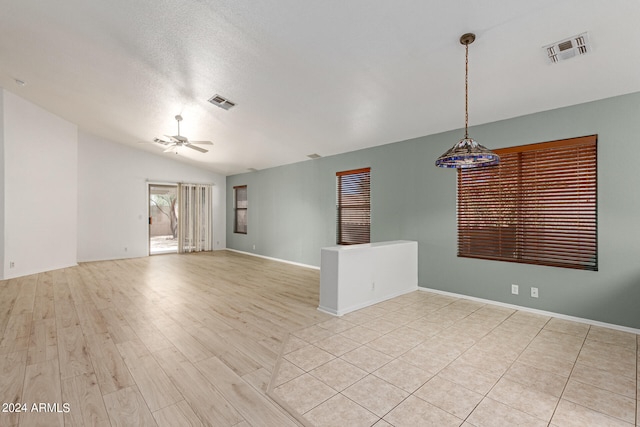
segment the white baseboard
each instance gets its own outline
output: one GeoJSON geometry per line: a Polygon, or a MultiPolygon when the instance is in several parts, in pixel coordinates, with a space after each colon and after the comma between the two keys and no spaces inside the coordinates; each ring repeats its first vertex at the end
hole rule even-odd
{"type": "Polygon", "coordinates": [[[284,263],[302,267],[318,270],[320,270],[320,267],[301,263],[291,261],[272,257],[270,257],[249,252],[242,251],[228,248],[224,249],[225,250],[238,253],[257,257],[270,260],[284,263]]]}
{"type": "MultiPolygon", "coordinates": [[[[640,329],[613,324],[552,312],[486,299],[434,289],[426,287],[418,286],[417,290],[439,294],[493,305],[532,313],[587,324],[640,335],[640,329]]],[[[257,254],[228,248],[224,249],[225,250],[266,259],[298,266],[317,270],[321,267],[291,261],[257,254]]],[[[351,307],[338,313],[334,310],[318,307],[319,311],[336,316],[341,316],[355,310],[390,299],[415,290],[414,289],[382,299],[378,301],[367,303],[361,306],[355,307],[351,307]]]]}
{"type": "Polygon", "coordinates": [[[351,306],[341,310],[336,310],[331,308],[327,308],[322,306],[318,306],[319,311],[339,317],[354,311],[389,300],[414,291],[418,290],[418,286],[407,289],[375,299],[351,306]]]}
{"type": "Polygon", "coordinates": [[[326,307],[320,306],[318,306],[317,309],[322,312],[328,314],[335,316],[341,316],[341,314],[338,314],[338,311],[334,309],[326,307]]]}
{"type": "Polygon", "coordinates": [[[598,326],[620,331],[636,334],[640,334],[640,329],[633,328],[582,318],[547,311],[495,301],[445,291],[418,286],[418,290],[422,291],[434,293],[489,304],[522,311],[561,319],[568,320],[591,325],[598,326]]]}
{"type": "Polygon", "coordinates": [[[46,269],[29,269],[25,271],[20,271],[16,273],[15,270],[10,270],[8,267],[5,271],[5,275],[2,277],[0,277],[0,280],[5,280],[14,279],[26,276],[33,275],[41,273],[69,268],[78,266],[77,262],[73,263],[54,266],[46,267],[46,269]]]}

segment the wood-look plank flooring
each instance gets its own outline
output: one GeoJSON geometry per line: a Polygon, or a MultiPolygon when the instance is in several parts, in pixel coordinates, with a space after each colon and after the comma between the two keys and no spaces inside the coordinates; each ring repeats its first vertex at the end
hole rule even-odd
{"type": "Polygon", "coordinates": [[[266,390],[281,347],[288,333],[331,318],[317,311],[319,272],[225,251],[211,253],[168,255],[124,260],[84,263],[79,266],[0,282],[0,401],[6,409],[15,409],[15,404],[26,404],[27,412],[0,412],[0,426],[297,426],[298,422],[267,397],[266,390]],[[34,404],[50,404],[45,410],[33,411],[34,404]]]}

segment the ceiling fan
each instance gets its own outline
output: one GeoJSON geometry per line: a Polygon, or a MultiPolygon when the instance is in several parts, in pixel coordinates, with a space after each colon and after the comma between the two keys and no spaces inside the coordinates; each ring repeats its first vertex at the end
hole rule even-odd
{"type": "Polygon", "coordinates": [[[208,150],[197,146],[198,145],[213,145],[212,141],[189,141],[188,138],[180,135],[180,123],[183,119],[181,115],[176,115],[175,118],[177,122],[178,128],[177,135],[169,136],[171,135],[164,135],[170,140],[166,140],[158,138],[154,138],[153,142],[163,145],[167,147],[163,152],[170,152],[176,150],[177,155],[177,147],[187,147],[193,149],[202,153],[208,152],[208,150]]]}

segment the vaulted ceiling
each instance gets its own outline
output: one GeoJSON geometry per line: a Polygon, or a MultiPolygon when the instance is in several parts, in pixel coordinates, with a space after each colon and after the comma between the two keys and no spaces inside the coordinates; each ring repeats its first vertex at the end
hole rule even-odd
{"type": "Polygon", "coordinates": [[[0,86],[78,125],[83,131],[225,174],[232,174],[305,160],[312,153],[326,156],[459,128],[464,125],[464,47],[458,42],[461,34],[474,31],[478,38],[470,47],[470,126],[628,93],[640,91],[640,31],[636,28],[640,13],[639,0],[444,0],[265,0],[259,1],[237,0],[68,0],[62,1],[0,0],[0,86]],[[592,53],[549,65],[543,46],[588,31],[592,53]],[[215,144],[207,154],[183,148],[176,154],[162,154],[163,146],[147,142],[158,136],[176,134],[175,114],[182,114],[181,133],[192,140],[211,140],[215,144]],[[228,111],[207,102],[216,93],[238,104],[228,111]]]}

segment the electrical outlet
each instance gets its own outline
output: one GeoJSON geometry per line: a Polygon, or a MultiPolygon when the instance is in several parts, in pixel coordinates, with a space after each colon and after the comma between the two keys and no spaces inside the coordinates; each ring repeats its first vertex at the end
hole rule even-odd
{"type": "Polygon", "coordinates": [[[518,295],[519,293],[519,286],[516,284],[512,284],[511,287],[511,293],[514,295],[518,295]]]}
{"type": "Polygon", "coordinates": [[[253,248],[254,251],[256,249],[256,245],[254,243],[253,248]]]}
{"type": "Polygon", "coordinates": [[[11,268],[14,268],[15,266],[15,262],[11,261],[9,264],[10,269],[11,268]]]}
{"type": "Polygon", "coordinates": [[[371,288],[371,290],[375,290],[375,283],[376,282],[372,281],[371,288]]]}
{"type": "Polygon", "coordinates": [[[128,248],[126,247],[124,247],[124,252],[127,252],[128,250],[128,248]]]}
{"type": "Polygon", "coordinates": [[[534,298],[538,298],[538,288],[536,287],[531,287],[531,297],[534,298]]]}

